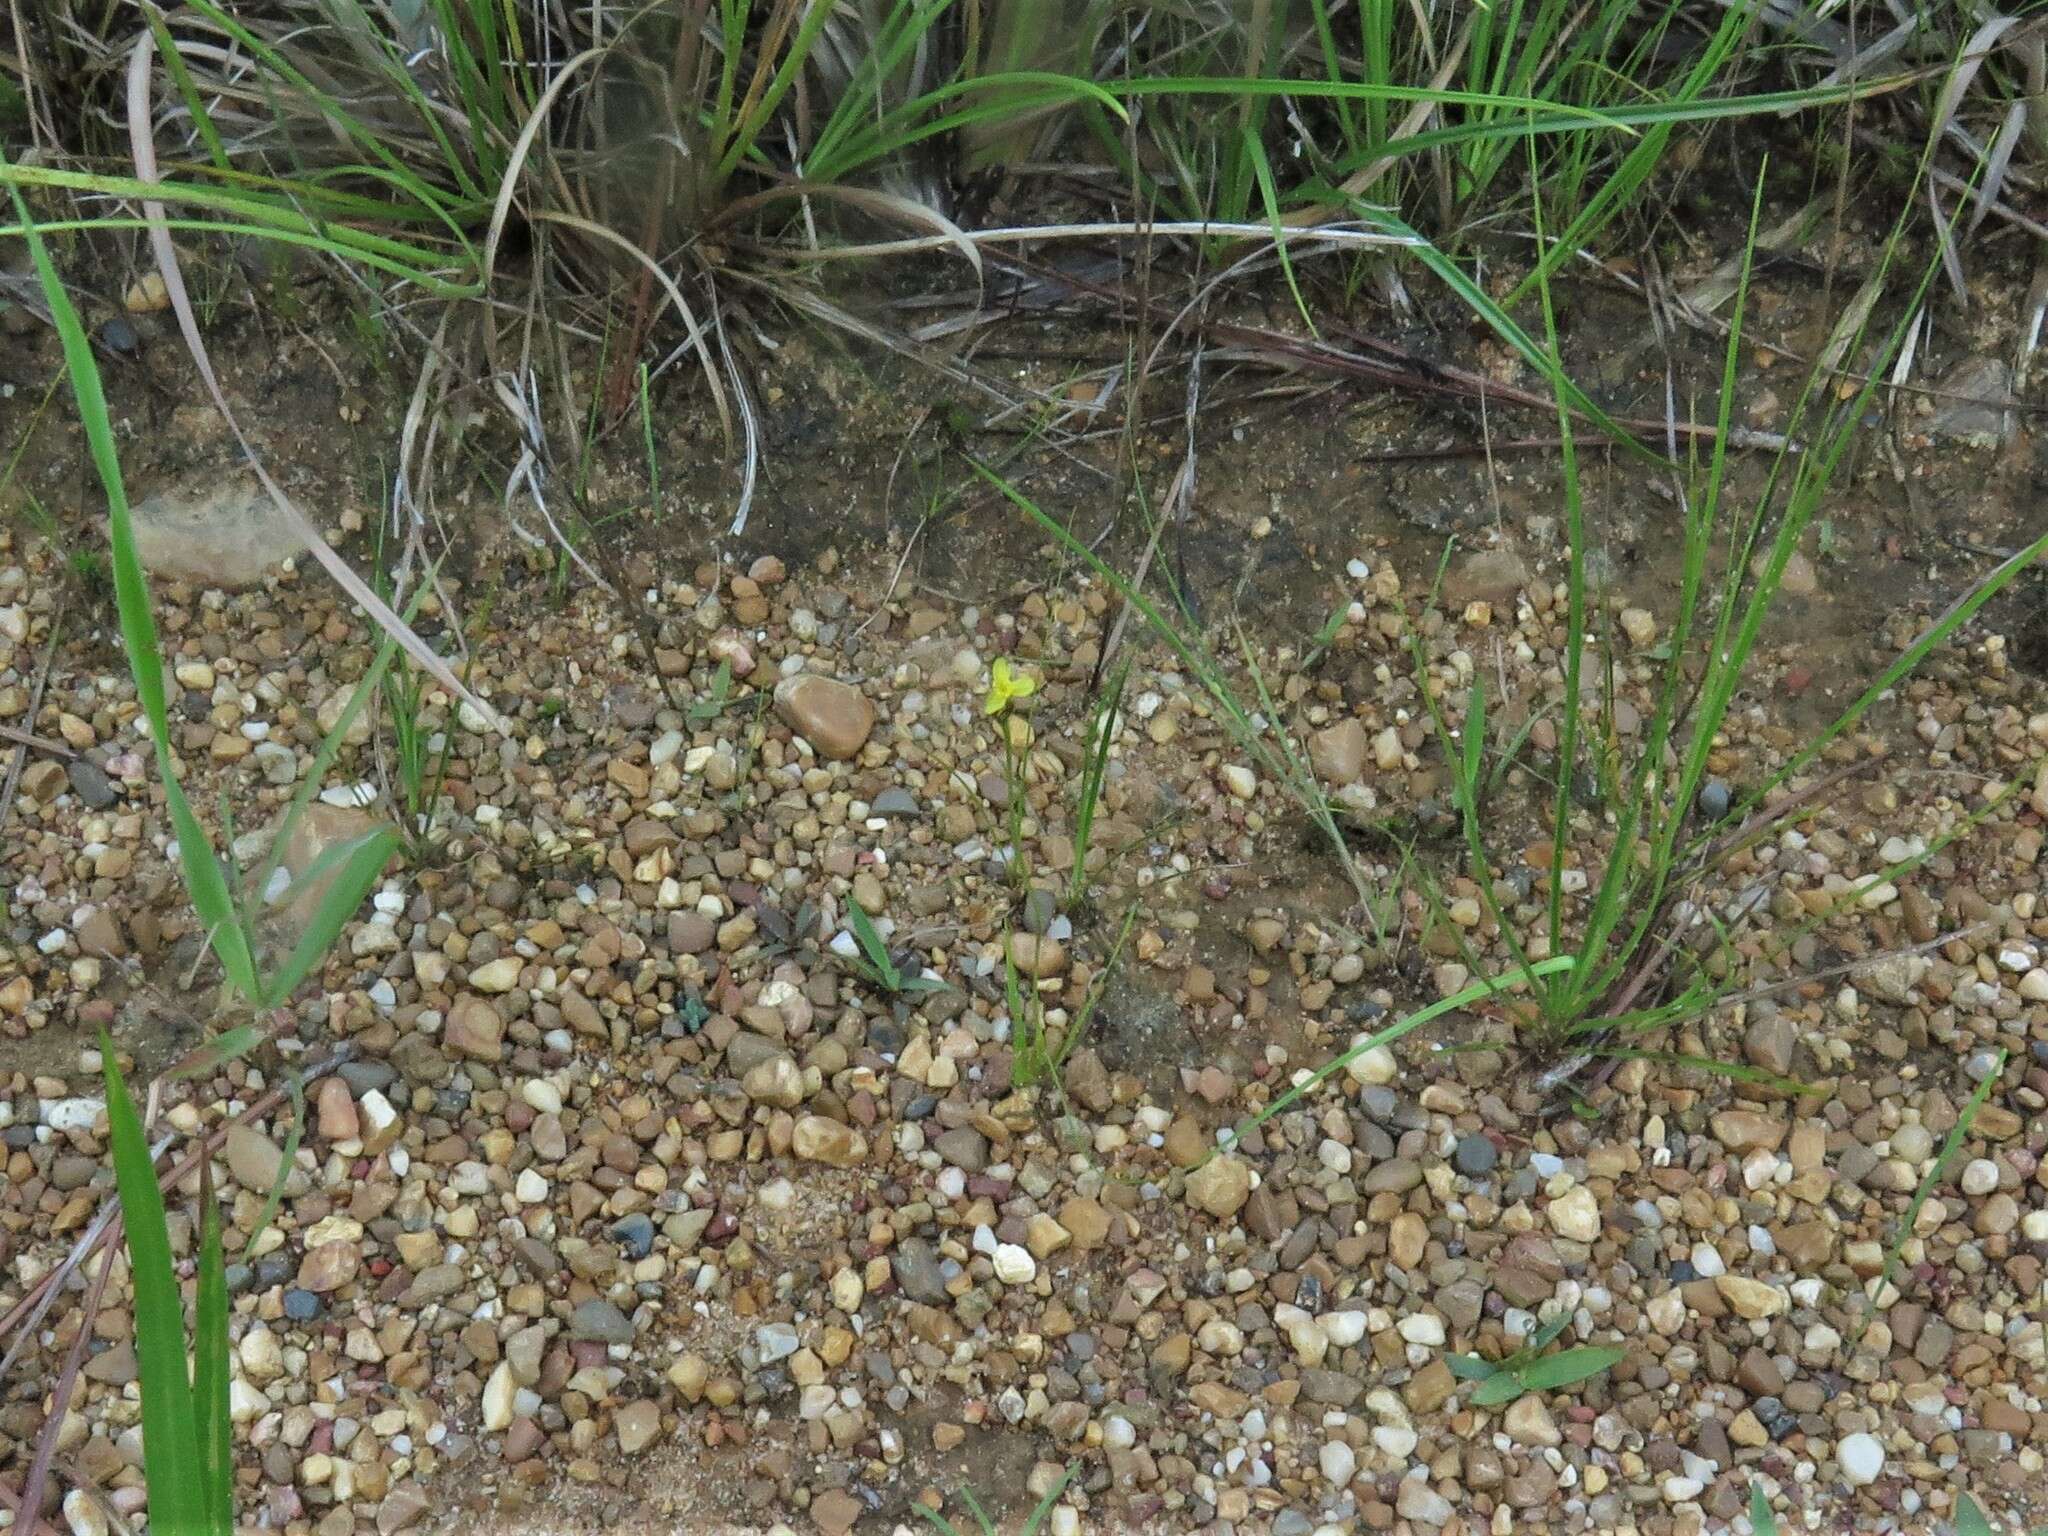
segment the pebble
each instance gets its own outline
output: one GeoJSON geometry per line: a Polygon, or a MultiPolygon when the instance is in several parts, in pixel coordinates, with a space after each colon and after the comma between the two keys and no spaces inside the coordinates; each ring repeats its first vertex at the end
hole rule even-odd
{"type": "Polygon", "coordinates": [[[636,1455],[655,1442],[661,1431],[661,1413],[657,1403],[642,1400],[630,1403],[619,1409],[613,1422],[620,1451],[627,1456],[636,1455]]]}
{"type": "Polygon", "coordinates": [[[1602,1220],[1599,1203],[1590,1189],[1580,1184],[1551,1201],[1546,1212],[1551,1228],[1561,1236],[1576,1242],[1591,1243],[1598,1238],[1602,1229],[1602,1220]]]}
{"type": "Polygon", "coordinates": [[[1481,1134],[1472,1134],[1461,1137],[1457,1143],[1452,1157],[1458,1172],[1474,1178],[1483,1177],[1492,1172],[1498,1162],[1498,1148],[1490,1138],[1481,1134]]]}
{"type": "Polygon", "coordinates": [[[874,708],[858,689],[840,681],[809,672],[778,682],[772,697],[777,715],[815,748],[819,755],[830,760],[847,760],[856,756],[869,738],[876,720],[874,708]]]}
{"type": "Polygon", "coordinates": [[[1357,1457],[1355,1452],[1345,1441],[1325,1441],[1318,1454],[1318,1465],[1325,1479],[1338,1488],[1349,1486],[1357,1470],[1357,1457]]]}
{"type": "Polygon", "coordinates": [[[1844,1437],[1836,1447],[1836,1457],[1843,1478],[1851,1487],[1862,1487],[1875,1482],[1885,1467],[1885,1453],[1882,1444],[1873,1435],[1858,1432],[1844,1437]]]}
{"type": "Polygon", "coordinates": [[[635,1335],[632,1323],[614,1304],[603,1298],[591,1298],[577,1304],[571,1315],[570,1334],[571,1338],[611,1344],[629,1344],[635,1335]]]}
{"type": "Polygon", "coordinates": [[[772,1365],[795,1354],[800,1346],[800,1338],[795,1328],[786,1323],[771,1323],[758,1328],[755,1333],[755,1347],[758,1358],[763,1365],[772,1365]]]}
{"type": "Polygon", "coordinates": [[[1243,1208],[1251,1192],[1251,1174],[1246,1165],[1235,1156],[1223,1155],[1214,1158],[1187,1177],[1188,1200],[1212,1216],[1222,1219],[1233,1217],[1243,1208]]]}

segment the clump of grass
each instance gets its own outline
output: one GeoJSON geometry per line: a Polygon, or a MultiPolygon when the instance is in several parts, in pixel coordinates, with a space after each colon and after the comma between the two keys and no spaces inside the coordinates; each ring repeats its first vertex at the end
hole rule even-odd
{"type": "MultiPolygon", "coordinates": [[[[1028,1514],[1019,1531],[1019,1536],[1036,1536],[1076,1474],[1076,1467],[1071,1463],[1064,1468],[1060,1477],[1028,1514]]],[[[962,1487],[960,1496],[975,1519],[978,1536],[999,1536],[997,1524],[980,1502],[970,1487],[962,1487]]],[[[938,1512],[921,1503],[913,1503],[912,1507],[943,1536],[966,1536],[957,1525],[938,1512]]]]}
{"type": "Polygon", "coordinates": [[[1608,1369],[1625,1357],[1627,1350],[1618,1346],[1578,1346],[1547,1356],[1543,1353],[1571,1322],[1571,1313],[1563,1310],[1536,1329],[1521,1348],[1501,1361],[1489,1361],[1475,1355],[1446,1355],[1446,1364],[1457,1378],[1477,1382],[1468,1400],[1475,1406],[1496,1406],[1510,1403],[1528,1393],[1548,1391],[1577,1384],[1608,1369]]]}
{"type": "MultiPolygon", "coordinates": [[[[1802,450],[1782,449],[1756,502],[1746,513],[1731,514],[1723,504],[1750,264],[1745,257],[1726,348],[1711,451],[1683,487],[1682,570],[1677,610],[1634,754],[1625,758],[1613,723],[1613,660],[1589,730],[1581,682],[1612,640],[1597,628],[1589,573],[1594,542],[1586,527],[1570,408],[1559,395],[1568,569],[1561,713],[1549,819],[1549,862],[1540,917],[1527,929],[1502,905],[1503,869],[1489,842],[1486,680],[1475,668],[1456,728],[1413,630],[1414,667],[1448,768],[1471,875],[1486,913],[1533,995],[1535,1037],[1550,1048],[1630,1050],[1633,1039],[1707,1012],[1733,983],[1702,965],[1685,966],[1680,903],[1734,842],[1699,821],[1698,805],[1713,750],[1735,701],[1751,679],[1753,657],[1784,576],[1869,406],[1899,331],[1884,341],[1860,391],[1829,408],[1821,373],[1808,377],[1786,439],[1808,438],[1802,450]],[[1564,876],[1577,822],[1575,785],[1588,775],[1602,785],[1613,828],[1583,904],[1567,901],[1564,876]],[[1538,986],[1532,976],[1536,956],[1572,954],[1577,962],[1538,986]]],[[[1777,817],[1766,802],[1856,726],[1875,704],[2048,546],[2046,535],[1931,624],[1858,698],[1749,792],[1726,819],[1755,837],[1777,817]]],[[[1538,289],[1550,345],[1558,339],[1548,280],[1539,276],[1538,289]]],[[[1923,853],[1860,884],[1855,899],[1925,859],[1923,853]]],[[[1702,1060],[1690,1063],[1735,1075],[1756,1075],[1738,1064],[1702,1060]]],[[[1864,340],[1860,321],[1843,339],[1850,348],[1864,340]]],[[[1897,230],[1879,273],[1896,253],[1897,230]]],[[[1484,968],[1466,945],[1472,970],[1484,968]]]]}
{"type": "Polygon", "coordinates": [[[1013,1036],[1013,1079],[1023,1087],[1059,1079],[1067,1058],[1085,1035],[1135,926],[1140,905],[1134,900],[1127,909],[1109,954],[1092,980],[1080,1007],[1061,1032],[1057,1045],[1048,1049],[1046,1008],[1035,984],[1026,985],[1011,955],[1007,932],[1003,949],[1006,1006],[1013,1036]]]}

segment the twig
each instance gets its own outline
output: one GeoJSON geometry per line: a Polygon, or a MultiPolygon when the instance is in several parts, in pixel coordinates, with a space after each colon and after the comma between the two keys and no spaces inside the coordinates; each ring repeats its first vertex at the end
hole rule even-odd
{"type": "MultiPolygon", "coordinates": [[[[65,610],[60,607],[52,624],[50,636],[31,694],[26,718],[33,720],[40,708],[62,632],[65,610]]],[[[21,742],[17,746],[6,776],[4,790],[0,790],[0,833],[4,833],[7,820],[11,812],[20,778],[24,770],[29,743],[21,742]]]]}
{"type": "MultiPolygon", "coordinates": [[[[0,1320],[0,1338],[14,1332],[26,1321],[28,1326],[0,1361],[0,1379],[6,1375],[22,1346],[72,1272],[122,1231],[118,1199],[109,1197],[67,1256],[42,1277],[0,1320]]],[[[239,1114],[218,1124],[203,1137],[179,1161],[158,1177],[159,1189],[168,1189],[191,1173],[223,1143],[231,1126],[260,1119],[281,1104],[289,1094],[288,1086],[280,1082],[255,1099],[239,1114]]],[[[303,1069],[298,1078],[302,1085],[311,1084],[355,1057],[357,1050],[352,1042],[340,1042],[322,1059],[303,1069]]]]}
{"type": "Polygon", "coordinates": [[[79,754],[66,745],[14,727],[0,725],[0,738],[16,743],[24,749],[31,749],[65,760],[74,760],[79,754]]]}

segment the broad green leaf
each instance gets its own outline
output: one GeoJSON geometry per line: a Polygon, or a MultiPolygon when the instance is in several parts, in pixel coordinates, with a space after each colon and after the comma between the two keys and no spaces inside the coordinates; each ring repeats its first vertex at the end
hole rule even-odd
{"type": "Polygon", "coordinates": [[[1524,1347],[1530,1353],[1540,1352],[1556,1340],[1569,1324],[1572,1314],[1568,1311],[1561,1311],[1539,1325],[1529,1337],[1524,1347]]]}
{"type": "Polygon", "coordinates": [[[901,988],[902,978],[872,920],[858,900],[849,902],[847,913],[848,924],[869,963],[886,988],[893,992],[901,988]]]}
{"type": "Polygon", "coordinates": [[[1996,1532],[1974,1500],[1966,1492],[1958,1495],[1956,1515],[1956,1536],[1997,1536],[1996,1532]]]}
{"type": "Polygon", "coordinates": [[[1580,1346],[1540,1359],[1518,1372],[1523,1388],[1532,1391],[1545,1391],[1579,1382],[1608,1369],[1626,1356],[1626,1350],[1619,1346],[1580,1346]]]}
{"type": "Polygon", "coordinates": [[[1470,1402],[1476,1406],[1495,1406],[1510,1402],[1522,1396],[1527,1389],[1516,1372],[1508,1370],[1501,1370],[1479,1383],[1471,1395],[1470,1402]]]}
{"type": "Polygon", "coordinates": [[[1499,1368],[1495,1363],[1474,1355],[1447,1354],[1443,1360],[1455,1378],[1467,1380],[1484,1380],[1496,1374],[1499,1368]]]}

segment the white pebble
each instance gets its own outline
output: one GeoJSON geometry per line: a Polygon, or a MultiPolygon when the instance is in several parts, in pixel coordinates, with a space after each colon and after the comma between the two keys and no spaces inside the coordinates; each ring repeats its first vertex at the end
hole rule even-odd
{"type": "Polygon", "coordinates": [[[1398,1325],[1399,1335],[1409,1343],[1429,1347],[1440,1347],[1445,1343],[1446,1335],[1443,1319],[1430,1313],[1415,1313],[1401,1319],[1398,1325]]]}
{"type": "Polygon", "coordinates": [[[1852,1487],[1865,1486],[1875,1481],[1882,1472],[1885,1461],[1884,1447],[1874,1436],[1866,1433],[1855,1433],[1844,1438],[1837,1446],[1837,1458],[1843,1478],[1852,1487]]]}
{"type": "Polygon", "coordinates": [[[1004,1243],[997,1246],[993,1259],[996,1277],[1006,1285],[1028,1285],[1036,1276],[1036,1263],[1030,1252],[1021,1245],[1004,1243]]]}
{"type": "Polygon", "coordinates": [[[1324,1476],[1330,1483],[1339,1488],[1347,1487],[1356,1473],[1357,1463],[1356,1454],[1348,1444],[1342,1441],[1334,1440],[1324,1443],[1319,1454],[1319,1466],[1324,1476]]]}

